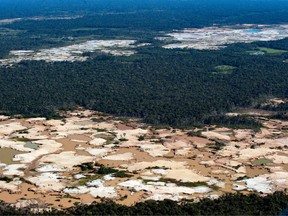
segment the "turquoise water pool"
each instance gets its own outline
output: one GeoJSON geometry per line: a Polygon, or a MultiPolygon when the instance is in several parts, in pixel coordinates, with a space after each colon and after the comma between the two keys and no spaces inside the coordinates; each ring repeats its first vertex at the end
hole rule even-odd
{"type": "Polygon", "coordinates": [[[250,29],[245,31],[248,33],[257,33],[261,32],[261,30],[257,29],[250,29]]]}
{"type": "Polygon", "coordinates": [[[39,146],[39,145],[31,142],[27,142],[24,146],[25,147],[33,149],[37,149],[39,146]]]}

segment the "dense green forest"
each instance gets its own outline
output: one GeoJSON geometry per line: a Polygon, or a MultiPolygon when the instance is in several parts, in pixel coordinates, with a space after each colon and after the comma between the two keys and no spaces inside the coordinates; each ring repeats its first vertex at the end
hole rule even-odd
{"type": "MultiPolygon", "coordinates": [[[[9,114],[23,114],[29,116],[42,115],[53,118],[56,110],[78,105],[88,108],[112,114],[130,116],[143,118],[148,123],[186,127],[196,123],[215,122],[215,118],[211,119],[211,116],[222,114],[236,107],[243,107],[251,105],[259,97],[271,96],[288,97],[288,64],[282,61],[288,57],[286,52],[280,55],[267,55],[255,56],[251,55],[246,51],[255,49],[263,44],[259,42],[251,44],[234,44],[223,50],[215,51],[180,50],[167,50],[156,45],[138,48],[138,54],[128,57],[114,57],[106,55],[96,55],[91,59],[85,62],[67,63],[69,62],[47,63],[40,61],[27,61],[10,68],[0,68],[0,110],[9,114]],[[226,65],[233,66],[233,73],[225,74],[214,74],[215,67],[220,65],[226,65]]],[[[288,39],[264,44],[268,47],[280,46],[281,42],[283,47],[287,45],[288,39]]],[[[218,122],[225,121],[218,118],[218,122]]]]}
{"type": "Polygon", "coordinates": [[[71,208],[63,210],[55,210],[33,213],[31,212],[29,206],[28,208],[16,209],[4,203],[0,203],[0,214],[3,215],[132,215],[130,216],[138,215],[189,215],[194,216],[199,215],[211,215],[215,216],[228,215],[268,215],[266,216],[279,215],[283,216],[287,214],[288,196],[281,192],[277,192],[273,194],[263,197],[253,194],[248,195],[234,194],[228,194],[216,200],[204,199],[197,203],[193,203],[190,201],[183,201],[179,203],[170,200],[158,201],[147,201],[130,207],[117,204],[110,201],[99,203],[93,203],[90,205],[79,204],[71,208]]]}

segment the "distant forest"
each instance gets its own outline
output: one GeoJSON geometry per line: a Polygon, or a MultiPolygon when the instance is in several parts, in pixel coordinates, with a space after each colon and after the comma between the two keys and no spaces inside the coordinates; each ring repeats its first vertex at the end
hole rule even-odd
{"type": "Polygon", "coordinates": [[[66,37],[89,37],[105,39],[112,38],[130,38],[148,41],[154,38],[161,31],[171,31],[175,29],[210,26],[215,24],[220,25],[247,24],[245,23],[260,24],[278,24],[286,23],[288,19],[288,1],[284,0],[243,0],[239,1],[225,0],[117,0],[40,0],[1,0],[0,15],[0,19],[42,16],[50,17],[61,16],[70,16],[77,15],[84,16],[77,19],[65,20],[44,20],[40,21],[26,20],[7,25],[0,25],[0,54],[0,58],[8,54],[10,50],[26,49],[59,46],[67,43],[66,37]],[[13,30],[8,34],[1,34],[3,28],[13,30]]]}
{"type": "MultiPolygon", "coordinates": [[[[193,22],[201,20],[211,23],[212,22],[216,23],[220,20],[228,22],[238,19],[237,22],[246,22],[251,23],[251,21],[256,22],[262,19],[262,23],[273,22],[287,22],[287,8],[288,4],[286,0],[243,0],[239,1],[223,0],[137,0],[60,0],[1,0],[0,15],[0,19],[11,18],[35,16],[41,16],[65,14],[77,14],[106,13],[125,12],[154,11],[156,16],[160,14],[164,15],[166,18],[166,22],[172,21],[180,23],[184,21],[193,22]]],[[[157,23],[159,20],[155,20],[157,23]]]]}

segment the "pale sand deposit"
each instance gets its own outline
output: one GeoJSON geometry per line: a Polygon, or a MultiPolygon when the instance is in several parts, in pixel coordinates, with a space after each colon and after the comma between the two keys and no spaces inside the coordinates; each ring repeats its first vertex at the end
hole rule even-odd
{"type": "Polygon", "coordinates": [[[93,157],[91,156],[87,156],[77,155],[76,152],[71,151],[69,152],[62,152],[58,154],[52,154],[42,157],[38,162],[49,163],[49,165],[53,164],[54,167],[62,170],[68,171],[72,169],[73,169],[74,166],[83,163],[93,161],[93,157]]]}
{"type": "Polygon", "coordinates": [[[47,120],[43,118],[19,119],[10,119],[4,116],[0,126],[0,147],[15,151],[9,157],[13,164],[2,162],[0,166],[1,175],[11,178],[11,182],[0,180],[0,199],[22,206],[41,200],[41,204],[50,204],[55,207],[61,206],[66,207],[72,206],[74,202],[90,203],[105,198],[110,198],[119,203],[130,205],[149,199],[161,200],[167,198],[179,201],[183,199],[216,198],[224,193],[238,191],[242,193],[258,192],[272,193],[276,190],[285,190],[288,186],[287,180],[288,162],[288,149],[286,145],[288,135],[283,128],[288,122],[265,119],[261,120],[266,127],[257,132],[250,130],[237,130],[210,126],[211,131],[207,131],[207,127],[193,130],[202,132],[206,138],[195,136],[188,136],[188,130],[157,129],[139,122],[135,119],[131,119],[124,123],[117,118],[104,116],[87,110],[64,111],[65,121],[57,120],[47,120]],[[97,175],[100,164],[114,169],[114,173],[97,175]],[[215,149],[215,143],[220,140],[223,145],[215,149]],[[117,177],[119,175],[129,175],[123,178],[117,177]],[[24,179],[32,184],[23,183],[24,179]],[[84,162],[88,168],[81,166],[84,162]],[[245,178],[241,182],[238,178],[245,178]],[[101,121],[97,122],[98,117],[101,121]]]}
{"type": "Polygon", "coordinates": [[[79,61],[85,61],[89,58],[81,54],[88,52],[100,52],[116,56],[128,56],[132,55],[136,53],[136,48],[142,45],[135,45],[136,41],[134,40],[88,40],[88,41],[71,45],[60,47],[36,50],[11,50],[9,58],[4,59],[0,59],[0,66],[7,66],[11,65],[27,60],[41,61],[52,62],[59,62],[66,61],[70,62],[79,61]]]}
{"type": "Polygon", "coordinates": [[[167,41],[169,44],[162,46],[165,48],[171,49],[178,48],[190,48],[202,50],[217,50],[225,48],[228,44],[239,43],[249,43],[257,41],[271,41],[276,40],[283,39],[288,36],[288,25],[252,25],[254,24],[249,25],[245,25],[223,26],[215,26],[200,28],[177,30],[171,33],[164,35],[164,37],[158,37],[159,40],[167,41]]]}
{"type": "Polygon", "coordinates": [[[127,152],[127,153],[112,155],[104,157],[102,158],[105,160],[113,160],[128,161],[134,159],[133,154],[131,152],[127,152]]]}
{"type": "Polygon", "coordinates": [[[178,180],[184,182],[204,182],[209,181],[209,178],[207,177],[202,176],[198,174],[194,171],[189,169],[179,169],[175,170],[168,170],[166,175],[165,176],[166,178],[170,178],[178,180]]]}

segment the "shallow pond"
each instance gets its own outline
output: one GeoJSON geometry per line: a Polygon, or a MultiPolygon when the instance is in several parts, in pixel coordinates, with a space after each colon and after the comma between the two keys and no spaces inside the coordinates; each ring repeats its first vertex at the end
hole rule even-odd
{"type": "Polygon", "coordinates": [[[245,31],[248,33],[257,33],[261,32],[261,30],[257,29],[250,29],[245,31]]]}
{"type": "Polygon", "coordinates": [[[15,162],[12,160],[15,155],[23,153],[24,152],[19,151],[9,148],[0,148],[0,162],[2,163],[9,164],[13,164],[18,163],[20,162],[15,162]]]}
{"type": "Polygon", "coordinates": [[[255,160],[251,163],[254,165],[262,165],[270,164],[274,163],[270,160],[265,158],[262,158],[260,159],[255,160]]]}
{"type": "Polygon", "coordinates": [[[83,126],[95,124],[95,122],[88,120],[86,121],[84,121],[74,122],[75,125],[78,125],[83,126]]]}
{"type": "Polygon", "coordinates": [[[24,146],[24,147],[33,149],[37,149],[39,146],[39,145],[31,142],[27,142],[24,146]]]}

